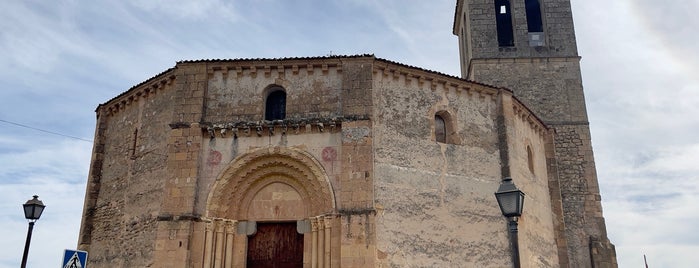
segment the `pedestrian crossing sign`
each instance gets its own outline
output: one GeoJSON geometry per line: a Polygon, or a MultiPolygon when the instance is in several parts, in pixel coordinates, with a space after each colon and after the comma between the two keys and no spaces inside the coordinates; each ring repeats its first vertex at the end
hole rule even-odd
{"type": "Polygon", "coordinates": [[[84,251],[66,249],[64,252],[64,256],[61,268],[87,268],[86,264],[88,252],[84,251]]]}

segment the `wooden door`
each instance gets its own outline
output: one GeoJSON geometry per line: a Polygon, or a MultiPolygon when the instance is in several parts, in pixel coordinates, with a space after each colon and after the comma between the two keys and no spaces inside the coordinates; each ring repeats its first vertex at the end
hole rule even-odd
{"type": "Polygon", "coordinates": [[[303,235],[297,232],[295,222],[284,222],[282,223],[258,223],[256,233],[248,238],[247,267],[254,268],[298,268],[303,266],[303,235]]]}

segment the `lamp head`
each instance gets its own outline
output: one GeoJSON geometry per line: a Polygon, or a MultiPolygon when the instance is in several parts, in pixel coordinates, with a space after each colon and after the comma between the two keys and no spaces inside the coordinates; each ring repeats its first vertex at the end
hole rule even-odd
{"type": "Polygon", "coordinates": [[[38,199],[38,195],[34,195],[32,199],[28,200],[23,206],[25,215],[25,218],[33,222],[39,219],[45,207],[45,206],[42,201],[38,199]]]}
{"type": "Polygon", "coordinates": [[[522,191],[517,188],[510,177],[505,177],[502,181],[495,195],[503,216],[508,217],[518,217],[522,215],[523,205],[525,195],[522,191]]]}

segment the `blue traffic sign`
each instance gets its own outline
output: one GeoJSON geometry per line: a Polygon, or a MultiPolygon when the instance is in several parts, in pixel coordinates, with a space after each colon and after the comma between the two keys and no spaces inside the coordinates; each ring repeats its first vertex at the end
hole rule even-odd
{"type": "Polygon", "coordinates": [[[76,250],[70,250],[66,249],[64,252],[64,256],[61,268],[86,268],[88,252],[84,251],[76,250]]]}

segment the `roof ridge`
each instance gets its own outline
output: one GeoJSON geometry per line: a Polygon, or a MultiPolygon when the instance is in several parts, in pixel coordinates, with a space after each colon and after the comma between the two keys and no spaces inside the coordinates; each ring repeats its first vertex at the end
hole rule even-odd
{"type": "Polygon", "coordinates": [[[334,55],[318,56],[296,57],[267,58],[244,58],[222,59],[210,59],[188,60],[181,60],[175,63],[189,63],[212,62],[240,61],[264,61],[287,60],[305,60],[328,59],[358,58],[369,57],[376,58],[374,54],[354,54],[352,55],[334,55]]]}

